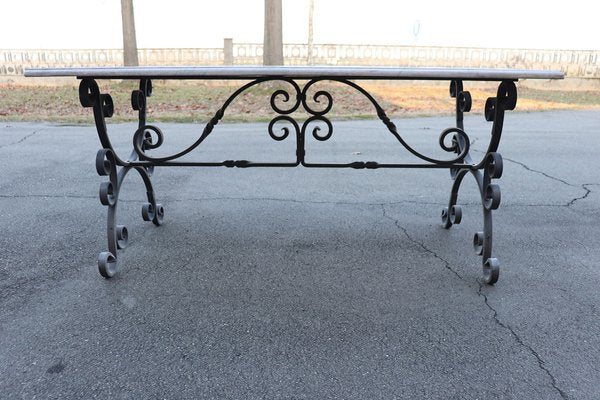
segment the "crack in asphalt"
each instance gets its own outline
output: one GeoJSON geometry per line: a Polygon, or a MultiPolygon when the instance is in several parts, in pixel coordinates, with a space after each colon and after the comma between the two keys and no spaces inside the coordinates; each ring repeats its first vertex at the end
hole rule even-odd
{"type": "MultiPolygon", "coordinates": [[[[518,345],[529,351],[535,358],[540,369],[549,377],[551,385],[559,394],[562,399],[568,400],[568,396],[563,390],[559,388],[555,377],[546,366],[545,362],[536,350],[530,345],[526,343],[514,330],[511,326],[501,321],[498,317],[498,313],[496,309],[492,307],[487,296],[483,291],[484,285],[477,279],[478,288],[477,295],[484,299],[484,303],[493,313],[493,319],[496,324],[510,333],[518,345]]],[[[468,286],[471,286],[470,282],[453,269],[449,261],[440,256],[433,250],[428,247],[422,242],[413,238],[408,232],[408,230],[400,224],[398,220],[388,215],[383,203],[381,206],[383,217],[393,222],[396,227],[405,235],[408,240],[442,262],[447,270],[451,272],[468,286]]]]}
{"type": "Polygon", "coordinates": [[[551,175],[545,172],[538,170],[532,168],[525,164],[525,163],[504,157],[502,159],[516,164],[521,166],[528,171],[540,174],[550,179],[564,184],[568,186],[575,187],[579,187],[579,185],[573,184],[566,181],[560,178],[551,175]]]}
{"type": "MultiPolygon", "coordinates": [[[[513,159],[502,157],[505,161],[511,162],[518,165],[522,167],[526,170],[535,173],[539,174],[547,178],[558,182],[570,187],[578,188],[583,190],[586,192],[581,196],[572,198],[571,200],[564,204],[559,206],[566,207],[570,207],[576,203],[577,201],[582,200],[588,197],[592,191],[588,186],[599,185],[595,183],[574,184],[562,179],[549,174],[543,171],[537,170],[530,167],[526,164],[522,162],[513,159]]],[[[484,154],[485,152],[478,150],[471,149],[471,151],[484,154]]],[[[476,139],[471,142],[472,145],[476,140],[476,139]]]]}
{"type": "Polygon", "coordinates": [[[383,213],[383,217],[392,221],[398,229],[402,231],[407,238],[407,239],[421,248],[426,252],[431,254],[437,259],[444,263],[445,268],[447,269],[455,275],[461,280],[468,283],[459,273],[452,268],[449,262],[440,256],[434,251],[430,249],[421,242],[416,240],[411,237],[406,228],[399,224],[399,220],[393,218],[387,215],[387,212],[385,208],[385,204],[380,204],[383,213]]]}
{"type": "Polygon", "coordinates": [[[586,192],[581,196],[573,198],[564,205],[566,207],[570,207],[578,201],[587,198],[592,191],[588,186],[597,185],[593,183],[575,184],[569,182],[565,180],[551,175],[543,171],[537,170],[530,167],[524,163],[512,159],[506,158],[502,158],[505,160],[513,163],[519,165],[525,169],[531,172],[539,174],[547,178],[561,183],[570,187],[579,188],[584,190],[586,192]]]}
{"type": "Polygon", "coordinates": [[[479,286],[478,295],[484,298],[485,305],[493,312],[493,316],[495,323],[509,331],[519,345],[529,350],[530,353],[536,358],[539,368],[545,372],[548,376],[550,378],[552,387],[560,394],[561,398],[567,400],[568,396],[563,390],[558,387],[556,379],[545,365],[545,362],[536,350],[530,345],[524,342],[520,336],[515,332],[511,326],[500,321],[497,311],[490,305],[487,295],[482,292],[483,286],[480,282],[478,282],[479,286]]]}
{"type": "Polygon", "coordinates": [[[563,206],[568,207],[569,207],[573,205],[576,202],[583,199],[587,198],[592,191],[587,187],[594,184],[585,183],[587,184],[582,184],[581,186],[586,192],[583,196],[577,197],[570,200],[570,201],[563,206]]]}
{"type": "Polygon", "coordinates": [[[3,148],[19,144],[23,142],[27,139],[44,130],[46,128],[40,128],[40,129],[33,131],[33,132],[26,135],[17,141],[2,145],[0,145],[0,148],[3,148]]]}

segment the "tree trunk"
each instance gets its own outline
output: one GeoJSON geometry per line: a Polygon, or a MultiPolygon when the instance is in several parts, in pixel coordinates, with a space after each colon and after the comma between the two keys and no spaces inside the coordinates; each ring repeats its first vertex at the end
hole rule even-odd
{"type": "Polygon", "coordinates": [[[314,5],[314,0],[309,0],[309,10],[308,33],[308,59],[307,61],[308,65],[312,65],[314,63],[313,46],[313,27],[314,5]]]}
{"type": "Polygon", "coordinates": [[[264,34],[263,57],[263,65],[283,65],[283,54],[282,31],[282,4],[281,0],[265,0],[265,17],[264,34]]]}
{"type": "Polygon", "coordinates": [[[123,33],[124,66],[139,66],[138,58],[136,37],[134,15],[133,4],[132,0],[121,0],[122,21],[123,33]]]}

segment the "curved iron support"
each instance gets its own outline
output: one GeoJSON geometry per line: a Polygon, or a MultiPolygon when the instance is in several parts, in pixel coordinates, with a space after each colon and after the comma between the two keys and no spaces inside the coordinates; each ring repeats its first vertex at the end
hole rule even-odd
{"type": "MultiPolygon", "coordinates": [[[[126,247],[128,240],[128,231],[125,225],[117,225],[117,208],[120,190],[125,177],[131,169],[137,170],[143,181],[146,189],[147,203],[142,204],[142,218],[147,221],[151,221],[158,226],[162,224],[164,213],[164,207],[156,201],[150,176],[153,171],[153,166],[132,166],[131,163],[137,160],[137,154],[134,149],[127,161],[120,159],[114,150],[108,136],[105,119],[112,116],[114,109],[112,100],[108,94],[101,94],[96,82],[91,79],[83,79],[80,85],[79,92],[81,104],[85,107],[93,107],[96,126],[101,143],[104,147],[98,151],[96,158],[96,170],[99,175],[109,177],[108,182],[103,182],[100,186],[99,195],[101,203],[108,207],[107,218],[107,231],[108,251],[99,253],[98,262],[99,273],[106,278],[112,278],[117,270],[118,258],[117,251],[126,247]]],[[[151,95],[152,85],[150,79],[142,79],[140,83],[140,89],[132,92],[131,100],[132,108],[139,111],[139,126],[144,126],[146,122],[146,99],[151,95]]],[[[151,135],[147,133],[137,139],[140,148],[145,149],[153,146],[151,135]]]]}
{"type": "MultiPolygon", "coordinates": [[[[470,142],[466,132],[460,127],[449,128],[441,132],[438,142],[440,146],[444,151],[457,153],[459,155],[453,159],[447,160],[440,160],[426,156],[417,151],[413,148],[402,138],[397,129],[396,125],[392,122],[378,102],[363,88],[354,82],[344,79],[332,79],[330,80],[342,83],[355,89],[368,99],[376,111],[378,117],[392,134],[405,149],[418,158],[427,162],[443,166],[448,166],[458,163],[463,163],[466,155],[468,154],[470,142]],[[449,146],[445,144],[445,139],[453,132],[455,137],[459,137],[463,140],[465,144],[463,148],[458,147],[457,143],[453,140],[449,146]]],[[[323,91],[319,91],[314,95],[314,100],[317,101],[318,97],[326,93],[329,101],[331,102],[331,95],[323,91]]],[[[305,90],[316,82],[325,80],[327,79],[314,79],[305,86],[305,90]]],[[[325,113],[331,108],[330,104],[325,113]]],[[[312,111],[305,106],[308,112],[312,111]]]]}
{"type": "Polygon", "coordinates": [[[311,164],[304,161],[305,152],[304,145],[309,124],[319,121],[326,124],[327,130],[323,135],[319,126],[312,128],[312,135],[316,140],[325,141],[333,135],[333,125],[326,115],[333,107],[333,96],[325,90],[319,90],[311,97],[315,104],[325,104],[321,110],[316,109],[308,103],[308,90],[315,84],[322,81],[338,82],[351,87],[366,97],[373,106],[379,119],[404,148],[416,157],[431,164],[441,167],[466,164],[465,158],[469,150],[469,138],[461,127],[453,127],[442,131],[439,138],[439,145],[445,152],[453,152],[458,155],[448,161],[429,157],[412,148],[400,135],[395,125],[375,99],[364,89],[355,83],[346,79],[322,78],[309,80],[302,89],[292,78],[264,78],[251,81],[237,90],[229,97],[206,125],[198,139],[182,151],[170,155],[158,157],[149,155],[146,151],[160,147],[164,141],[164,135],[161,129],[153,125],[140,124],[133,137],[133,147],[140,160],[155,165],[175,165],[170,162],[186,155],[195,149],[213,132],[214,128],[224,116],[228,107],[240,94],[261,83],[275,81],[284,82],[292,86],[292,92],[280,89],[273,92],[270,98],[270,106],[277,115],[269,124],[268,133],[274,140],[283,140],[289,135],[289,128],[283,127],[281,135],[276,135],[273,130],[273,126],[276,122],[285,121],[291,124],[296,131],[297,143],[297,158],[295,163],[256,163],[245,160],[229,160],[219,163],[194,163],[200,166],[252,167],[261,166],[294,166],[301,165],[309,167],[337,167],[368,168],[397,167],[393,164],[387,165],[372,162],[357,162],[346,164],[311,164]],[[301,126],[289,115],[297,110],[300,106],[311,115],[301,126]],[[156,136],[156,140],[144,147],[142,138],[148,136],[156,136]],[[291,102],[289,108],[280,108],[275,101],[280,97],[283,103],[291,102]],[[451,135],[465,144],[460,148],[454,139],[446,145],[447,138],[451,135]]]}
{"type": "Polygon", "coordinates": [[[111,278],[117,272],[117,250],[126,248],[128,240],[128,231],[125,225],[117,225],[117,209],[120,191],[123,181],[130,170],[135,169],[141,176],[146,188],[148,202],[142,206],[142,213],[144,220],[151,221],[157,226],[161,224],[164,213],[163,205],[156,203],[150,178],[146,170],[140,167],[130,167],[126,166],[117,171],[116,157],[113,151],[109,149],[100,149],[97,154],[96,161],[96,168],[99,175],[104,176],[109,176],[109,182],[103,182],[100,186],[99,195],[101,203],[108,207],[107,220],[107,231],[108,251],[99,253],[98,266],[100,274],[106,278],[111,278]]]}
{"type": "MultiPolygon", "coordinates": [[[[484,283],[492,284],[496,283],[499,277],[500,264],[497,258],[492,257],[493,230],[492,211],[499,207],[501,199],[501,193],[499,185],[492,183],[492,179],[498,179],[502,176],[503,164],[501,155],[496,152],[501,136],[505,111],[515,109],[517,96],[516,87],[512,81],[502,81],[499,86],[496,98],[487,98],[485,110],[485,116],[487,121],[494,121],[490,143],[482,160],[473,169],[451,169],[451,176],[454,181],[451,190],[448,206],[442,210],[442,223],[444,228],[448,229],[454,224],[460,224],[462,217],[462,208],[457,205],[458,193],[464,177],[469,172],[474,176],[480,192],[483,212],[483,231],[479,231],[474,234],[473,245],[476,254],[482,256],[483,274],[484,283]]],[[[456,99],[456,124],[463,130],[463,112],[468,112],[471,107],[471,95],[463,90],[463,85],[461,81],[452,81],[450,88],[450,95],[456,99]]],[[[463,149],[464,144],[459,137],[455,139],[459,147],[463,149]]],[[[471,158],[468,154],[464,160],[472,163],[471,158]]]]}
{"type": "Polygon", "coordinates": [[[107,94],[101,94],[98,85],[94,79],[89,78],[85,78],[81,80],[79,87],[79,97],[81,105],[86,108],[91,107],[93,108],[94,119],[98,135],[103,148],[111,150],[115,156],[115,160],[118,165],[124,165],[127,163],[120,159],[114,151],[108,133],[105,118],[111,118],[114,112],[114,105],[111,96],[107,94]]]}
{"type": "MultiPolygon", "coordinates": [[[[145,153],[145,149],[140,145],[141,141],[141,137],[151,131],[155,133],[157,137],[157,142],[147,147],[149,149],[153,149],[162,145],[164,138],[162,131],[157,127],[150,125],[141,125],[136,132],[133,140],[134,150],[138,155],[141,160],[150,161],[156,163],[160,163],[176,159],[184,156],[192,151],[202,143],[212,132],[214,128],[224,116],[226,111],[229,106],[239,95],[257,84],[268,81],[281,81],[286,82],[293,86],[296,92],[296,100],[289,109],[281,109],[276,104],[276,100],[279,96],[283,96],[283,102],[286,103],[290,100],[290,95],[287,91],[280,89],[276,91],[271,95],[270,104],[272,109],[280,115],[285,115],[293,113],[299,106],[301,102],[300,88],[294,80],[285,78],[279,78],[277,79],[257,79],[243,86],[234,92],[225,102],[206,125],[200,137],[191,145],[179,152],[168,156],[158,157],[152,157],[145,153]]],[[[276,138],[272,131],[269,131],[270,136],[277,140],[283,140],[287,136],[287,132],[281,137],[276,138]]],[[[289,117],[285,119],[289,121],[293,119],[289,117]]],[[[275,119],[282,120],[281,116],[275,119]]],[[[269,127],[272,128],[273,120],[269,127]]],[[[294,124],[295,128],[298,125],[294,124]]]]}

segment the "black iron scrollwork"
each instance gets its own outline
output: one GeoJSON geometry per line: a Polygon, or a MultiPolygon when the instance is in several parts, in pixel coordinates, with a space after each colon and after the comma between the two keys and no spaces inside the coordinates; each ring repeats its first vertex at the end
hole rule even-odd
{"type": "MultiPolygon", "coordinates": [[[[447,166],[464,163],[465,159],[469,152],[469,140],[468,136],[461,127],[452,127],[441,132],[439,139],[439,145],[444,151],[457,153],[456,157],[446,160],[438,159],[424,155],[413,148],[401,137],[396,126],[375,99],[364,89],[355,83],[345,79],[313,79],[307,82],[302,89],[293,79],[279,78],[277,79],[257,79],[243,86],[231,95],[205,126],[202,133],[198,139],[184,150],[167,156],[151,156],[145,151],[160,147],[164,141],[163,132],[157,127],[153,125],[140,125],[133,138],[134,151],[138,154],[141,161],[147,161],[153,163],[164,163],[180,158],[194,150],[213,132],[214,128],[224,116],[227,109],[234,99],[247,90],[258,84],[269,81],[281,81],[291,85],[293,89],[292,93],[283,89],[279,89],[273,92],[270,98],[270,105],[273,111],[280,115],[272,119],[268,126],[267,130],[270,137],[278,141],[286,139],[290,132],[289,128],[283,127],[280,134],[275,133],[274,126],[280,122],[286,122],[292,125],[296,133],[298,145],[303,146],[309,125],[313,126],[311,131],[313,138],[319,141],[325,141],[331,138],[334,130],[333,125],[326,116],[331,110],[333,106],[333,97],[327,90],[317,90],[312,96],[313,105],[308,101],[309,97],[308,93],[310,88],[317,83],[327,80],[344,84],[353,88],[366,97],[373,106],[378,117],[400,144],[412,154],[421,160],[442,166],[447,166]],[[300,106],[311,116],[300,125],[290,114],[298,110],[300,106]],[[142,137],[150,135],[156,137],[152,144],[142,148],[142,137]],[[284,105],[289,103],[289,107],[281,107],[277,104],[279,99],[284,105]],[[325,131],[318,123],[325,124],[325,131]],[[462,142],[466,145],[459,146],[458,141],[462,142]],[[447,137],[452,137],[448,144],[447,137]]],[[[269,163],[253,163],[245,160],[240,165],[246,167],[258,165],[265,166],[269,163]]],[[[303,165],[310,166],[303,157],[288,165],[303,165]]],[[[356,167],[357,163],[348,164],[326,164],[332,167],[356,167]]],[[[212,166],[217,165],[230,166],[232,161],[222,163],[196,164],[202,166],[212,166]]],[[[392,165],[382,165],[370,161],[370,167],[392,167],[392,165]]],[[[304,154],[304,148],[299,147],[296,154],[304,154]]],[[[470,100],[463,99],[463,104],[470,104],[470,100]]]]}
{"type": "MultiPolygon", "coordinates": [[[[157,135],[157,140],[153,147],[149,147],[148,149],[159,147],[163,142],[164,136],[161,130],[152,125],[146,125],[140,126],[134,135],[134,150],[138,155],[141,160],[157,163],[161,163],[173,160],[182,157],[195,149],[212,133],[214,128],[221,120],[230,104],[241,94],[257,84],[268,81],[281,81],[291,84],[296,93],[295,100],[288,109],[280,108],[277,104],[277,99],[282,96],[284,104],[288,102],[293,98],[288,92],[282,89],[277,90],[271,95],[270,102],[271,108],[279,114],[284,115],[290,114],[297,110],[300,104],[301,94],[298,84],[293,80],[284,78],[279,79],[257,79],[243,86],[231,95],[205,126],[201,135],[194,143],[185,149],[177,153],[168,156],[158,157],[154,157],[147,154],[140,144],[140,138],[149,130],[157,135]]],[[[291,122],[292,118],[283,118],[277,117],[270,126],[269,135],[276,140],[284,140],[272,131],[273,124],[283,120],[291,122]]],[[[219,165],[227,166],[224,162],[219,165]]],[[[293,123],[295,128],[298,123],[293,123]]],[[[287,137],[284,130],[284,138],[287,137]]]]}
{"type": "Polygon", "coordinates": [[[470,173],[474,176],[480,192],[484,221],[483,231],[475,233],[473,241],[475,252],[481,256],[485,282],[492,284],[499,279],[499,261],[492,256],[492,211],[499,207],[501,199],[500,187],[492,180],[502,177],[502,159],[497,150],[502,131],[505,111],[515,109],[517,96],[516,87],[513,81],[503,81],[499,84],[496,96],[487,99],[484,111],[485,120],[493,122],[489,145],[481,161],[475,164],[470,155],[470,140],[464,128],[464,113],[469,112],[472,106],[471,94],[464,90],[462,80],[452,80],[449,93],[455,100],[456,126],[445,129],[439,134],[438,143],[443,151],[455,154],[451,159],[437,159],[423,154],[412,147],[402,138],[396,125],[372,95],[351,80],[331,77],[308,80],[302,87],[292,78],[256,78],[231,94],[204,127],[201,134],[191,145],[176,153],[164,156],[151,155],[152,150],[159,149],[165,141],[165,135],[159,127],[147,123],[147,102],[152,93],[152,81],[141,78],[139,88],[131,92],[131,107],[138,112],[138,126],[133,136],[133,150],[128,159],[121,159],[114,150],[110,141],[105,120],[114,114],[114,105],[110,95],[101,93],[94,79],[82,79],[79,90],[81,106],[93,108],[96,127],[103,148],[97,153],[96,166],[98,173],[109,178],[99,187],[100,202],[108,208],[107,234],[108,238],[108,251],[100,253],[98,264],[100,273],[107,278],[113,276],[117,268],[117,250],[125,248],[128,238],[127,228],[116,223],[116,213],[120,189],[127,173],[133,168],[139,173],[146,187],[147,201],[142,207],[142,219],[161,225],[164,214],[164,207],[156,202],[150,177],[155,166],[215,166],[244,168],[253,167],[291,167],[295,166],[349,168],[359,169],[432,167],[449,169],[453,180],[448,207],[442,211],[443,226],[447,228],[460,223],[463,216],[461,207],[457,205],[458,193],[464,176],[470,173]],[[312,90],[316,85],[324,81],[336,82],[347,86],[362,94],[372,105],[377,116],[386,128],[406,150],[426,164],[381,164],[374,161],[356,161],[348,163],[310,163],[306,161],[305,143],[309,132],[316,141],[328,141],[334,134],[334,125],[327,116],[334,104],[334,97],[326,90],[312,90]],[[259,84],[273,81],[286,84],[288,89],[279,88],[271,93],[269,100],[270,107],[277,114],[268,124],[267,133],[275,141],[284,141],[292,134],[296,140],[296,161],[284,163],[254,162],[246,160],[227,160],[220,162],[197,162],[175,161],[196,149],[213,131],[226,114],[228,108],[239,95],[259,84]],[[300,124],[291,114],[301,109],[309,116],[300,124]]]}
{"type": "Polygon", "coordinates": [[[282,115],[272,119],[269,124],[267,130],[268,128],[268,133],[271,138],[277,141],[285,140],[288,136],[290,131],[288,127],[284,126],[281,129],[281,134],[275,133],[274,126],[278,123],[283,121],[287,122],[293,126],[297,136],[299,133],[300,129],[297,122],[293,118],[286,115],[282,115]]]}
{"type": "Polygon", "coordinates": [[[151,221],[156,225],[161,225],[164,214],[164,207],[160,204],[156,203],[149,175],[147,171],[141,167],[123,167],[118,171],[116,157],[113,151],[109,149],[102,149],[98,151],[96,159],[96,169],[99,175],[109,177],[109,181],[101,183],[99,191],[99,195],[100,201],[103,205],[108,207],[107,226],[108,251],[100,253],[98,260],[98,265],[101,275],[107,278],[113,277],[117,269],[117,250],[126,248],[128,240],[128,233],[127,228],[123,225],[118,225],[116,220],[117,216],[117,207],[119,194],[124,178],[131,169],[135,169],[141,176],[146,186],[148,202],[142,205],[142,215],[144,220],[151,221]]]}
{"type": "MultiPolygon", "coordinates": [[[[151,221],[157,226],[162,224],[164,213],[164,207],[156,202],[152,183],[150,178],[153,166],[133,166],[132,164],[137,158],[137,154],[134,150],[127,161],[120,159],[113,148],[108,135],[105,118],[110,118],[114,111],[114,105],[110,95],[101,93],[96,82],[91,79],[83,79],[79,88],[79,98],[83,107],[93,107],[96,126],[103,148],[98,151],[96,158],[96,169],[98,174],[102,176],[108,176],[108,181],[100,184],[99,197],[102,204],[108,208],[107,223],[107,229],[108,251],[99,253],[98,262],[99,273],[106,278],[113,277],[117,270],[118,250],[126,248],[128,240],[128,231],[125,225],[117,225],[117,209],[119,194],[123,181],[130,170],[135,169],[141,177],[145,185],[147,196],[147,203],[142,204],[142,216],[144,220],[151,221]]],[[[133,90],[131,98],[132,109],[139,111],[139,126],[145,126],[146,112],[146,98],[151,95],[152,88],[150,80],[143,79],[140,84],[140,90],[133,90]]],[[[157,147],[148,131],[136,138],[138,147],[144,150],[157,147]]]]}
{"type": "MultiPolygon", "coordinates": [[[[501,193],[500,186],[491,180],[501,178],[503,169],[502,157],[497,151],[502,131],[505,111],[514,109],[517,101],[517,90],[513,81],[502,81],[499,85],[496,97],[491,97],[486,100],[484,111],[484,116],[487,121],[493,122],[490,143],[481,161],[472,168],[451,168],[452,177],[454,181],[451,191],[448,207],[442,210],[442,220],[444,228],[449,228],[453,225],[462,222],[462,209],[457,203],[459,189],[465,175],[471,172],[477,183],[481,198],[483,214],[483,231],[479,231],[474,234],[473,243],[475,253],[482,257],[483,277],[484,282],[491,284],[496,283],[499,277],[500,264],[497,258],[492,257],[492,243],[493,239],[492,218],[492,211],[499,207],[501,200],[501,193]]],[[[456,98],[456,106],[457,126],[464,130],[463,113],[471,110],[471,97],[469,92],[463,91],[463,81],[452,81],[450,88],[450,95],[456,98]]],[[[460,148],[469,145],[457,136],[454,140],[460,148]]],[[[472,164],[470,155],[464,160],[472,164]]]]}

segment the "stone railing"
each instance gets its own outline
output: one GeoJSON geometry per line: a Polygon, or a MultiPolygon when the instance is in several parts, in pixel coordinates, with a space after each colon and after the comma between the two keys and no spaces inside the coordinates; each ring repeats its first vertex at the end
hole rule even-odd
{"type": "MultiPolygon", "coordinates": [[[[316,44],[311,49],[313,64],[324,65],[377,65],[400,66],[480,67],[539,69],[558,69],[566,73],[568,77],[587,78],[600,78],[600,51],[478,48],[369,45],[350,45],[316,44]]],[[[25,67],[121,66],[123,62],[123,55],[121,49],[81,49],[73,50],[57,49],[35,50],[20,50],[0,50],[0,75],[21,75],[25,67]]],[[[258,65],[262,63],[262,44],[236,43],[226,39],[224,48],[143,49],[139,49],[139,57],[140,65],[216,65],[225,63],[258,65]]],[[[285,63],[289,65],[307,65],[309,50],[307,44],[285,44],[284,49],[285,63]]]]}
{"type": "MultiPolygon", "coordinates": [[[[0,50],[0,75],[22,75],[24,67],[80,67],[103,66],[123,66],[123,49],[56,49],[28,50],[0,50]]],[[[206,65],[223,63],[223,49],[217,48],[195,49],[139,49],[138,53],[140,65],[206,65]]]]}

